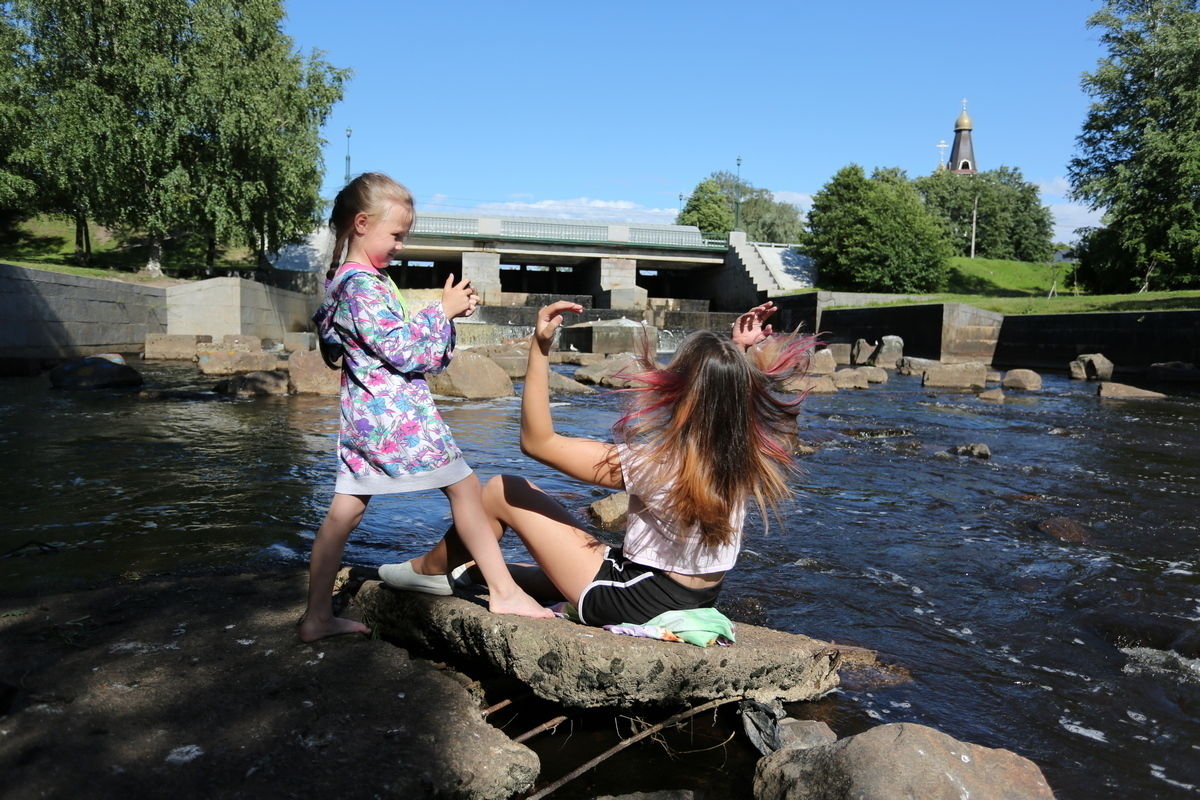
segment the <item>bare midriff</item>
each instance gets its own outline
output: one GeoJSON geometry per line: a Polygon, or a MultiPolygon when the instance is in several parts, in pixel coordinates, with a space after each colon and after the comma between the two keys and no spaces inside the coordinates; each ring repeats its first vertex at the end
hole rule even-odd
{"type": "Polygon", "coordinates": [[[724,576],[725,572],[717,572],[704,574],[692,575],[666,571],[664,574],[685,587],[698,590],[707,589],[720,583],[724,576]]]}

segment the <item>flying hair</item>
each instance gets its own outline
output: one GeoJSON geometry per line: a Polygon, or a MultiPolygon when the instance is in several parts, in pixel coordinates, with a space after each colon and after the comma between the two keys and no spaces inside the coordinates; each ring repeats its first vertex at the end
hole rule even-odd
{"type": "Polygon", "coordinates": [[[646,340],[635,366],[621,375],[635,384],[626,391],[631,399],[629,412],[613,426],[618,439],[624,439],[644,459],[650,481],[668,487],[665,511],[685,529],[697,524],[705,547],[728,543],[735,534],[729,523],[733,510],[752,497],[766,518],[766,512],[792,493],[787,479],[796,471],[793,455],[801,396],[786,388],[790,380],[804,375],[817,338],[795,334],[772,336],[745,352],[729,338],[702,330],[685,339],[667,366],[658,366],[646,340]]]}

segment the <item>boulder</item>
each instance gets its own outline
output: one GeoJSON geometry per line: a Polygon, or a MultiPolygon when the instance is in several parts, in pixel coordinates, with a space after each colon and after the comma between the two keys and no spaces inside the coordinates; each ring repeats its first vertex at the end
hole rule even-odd
{"type": "Polygon", "coordinates": [[[779,721],[778,731],[781,748],[789,748],[806,749],[820,746],[834,742],[837,737],[827,723],[817,720],[803,720],[787,717],[779,721]]]}
{"type": "Polygon", "coordinates": [[[247,397],[252,396],[279,396],[288,394],[289,376],[288,371],[275,370],[271,371],[258,371],[236,375],[218,385],[217,392],[235,396],[247,397]]]}
{"type": "Polygon", "coordinates": [[[195,359],[198,345],[212,343],[212,337],[204,335],[156,334],[146,334],[143,358],[147,360],[185,360],[190,361],[195,359]]]}
{"type": "Polygon", "coordinates": [[[923,373],[922,385],[928,387],[948,388],[970,390],[981,390],[985,388],[987,367],[983,364],[976,362],[967,362],[959,364],[941,364],[927,368],[923,373]]]}
{"type": "Polygon", "coordinates": [[[551,394],[583,394],[596,393],[595,389],[558,373],[550,370],[549,377],[549,390],[551,394]]]}
{"type": "Polygon", "coordinates": [[[628,707],[640,704],[681,705],[712,699],[746,696],[753,699],[795,701],[817,698],[836,686],[841,655],[835,647],[823,641],[742,623],[736,627],[737,644],[732,647],[703,647],[614,634],[563,619],[533,619],[489,613],[482,598],[444,597],[394,590],[370,580],[356,593],[355,602],[378,635],[420,652],[435,653],[441,659],[460,658],[477,659],[523,682],[539,697],[571,707],[628,707]]]}
{"type": "Polygon", "coordinates": [[[868,364],[875,351],[877,346],[861,338],[855,341],[851,351],[851,365],[864,365],[868,364]]]}
{"type": "Polygon", "coordinates": [[[606,530],[618,530],[624,528],[627,517],[629,505],[629,497],[626,492],[620,491],[611,494],[600,500],[595,501],[588,506],[591,515],[598,526],[606,530]]]}
{"type": "Polygon", "coordinates": [[[1042,380],[1040,375],[1032,370],[1024,369],[1014,369],[1008,371],[1004,376],[1001,382],[1002,388],[1029,391],[1040,391],[1042,387],[1042,380]]]}
{"type": "Polygon", "coordinates": [[[784,391],[800,394],[832,394],[839,390],[831,377],[827,375],[819,376],[806,375],[801,377],[793,378],[783,385],[784,391]]]}
{"type": "Polygon", "coordinates": [[[585,366],[575,371],[574,376],[576,380],[582,383],[600,384],[606,379],[624,372],[637,370],[637,360],[633,353],[627,352],[609,356],[601,362],[590,366],[585,366]]]}
{"type": "Polygon", "coordinates": [[[836,371],[837,367],[837,363],[833,353],[830,349],[826,348],[812,354],[806,371],[808,375],[816,376],[823,375],[829,375],[836,371]]]}
{"type": "Polygon", "coordinates": [[[291,391],[298,394],[338,395],[340,392],[341,368],[328,368],[319,350],[298,350],[292,352],[288,359],[288,368],[291,391]]]}
{"type": "Polygon", "coordinates": [[[885,724],[827,745],[809,748],[784,748],[758,761],[754,781],[755,800],[842,800],[846,798],[870,798],[874,800],[960,800],[967,797],[976,800],[1053,800],[1053,794],[1039,768],[1030,760],[1003,749],[994,749],[960,741],[934,729],[911,723],[885,724]]]}
{"type": "Polygon", "coordinates": [[[514,392],[512,381],[496,363],[484,355],[465,350],[456,353],[448,368],[441,373],[427,374],[426,379],[432,392],[436,394],[471,399],[485,399],[512,396],[514,392]]]}
{"type": "Polygon", "coordinates": [[[952,455],[967,456],[985,460],[990,459],[990,449],[986,444],[980,443],[970,443],[972,444],[960,445],[952,447],[947,451],[952,455]]]}
{"type": "Polygon", "coordinates": [[[142,385],[143,379],[139,372],[127,364],[122,355],[106,353],[69,360],[50,371],[49,378],[53,388],[68,390],[85,390],[111,388],[136,387],[142,385]]]}
{"type": "Polygon", "coordinates": [[[256,336],[241,334],[228,334],[223,337],[222,344],[222,349],[243,352],[261,352],[263,349],[263,341],[260,337],[256,336]]]}
{"type": "Polygon", "coordinates": [[[835,386],[839,389],[867,389],[869,384],[867,376],[861,368],[839,369],[830,376],[835,386]]]}
{"type": "Polygon", "coordinates": [[[932,367],[941,366],[941,362],[936,360],[905,356],[900,359],[897,365],[897,370],[903,375],[908,375],[921,374],[932,367]]]}
{"type": "Polygon", "coordinates": [[[879,346],[871,357],[869,365],[889,369],[894,369],[903,357],[903,338],[893,335],[882,336],[879,346]]]}
{"type": "Polygon", "coordinates": [[[999,370],[988,369],[986,373],[986,383],[1002,383],[1003,375],[999,370]]]}
{"type": "Polygon", "coordinates": [[[210,350],[200,349],[197,355],[197,364],[201,373],[209,375],[229,375],[257,371],[269,371],[280,368],[280,360],[276,355],[271,353],[225,350],[210,350]]]}
{"type": "Polygon", "coordinates": [[[851,364],[851,356],[852,344],[843,342],[829,343],[826,347],[832,354],[835,362],[835,366],[843,366],[851,364]]]}
{"type": "Polygon", "coordinates": [[[977,395],[978,399],[991,402],[1002,402],[1006,399],[1002,389],[994,388],[982,392],[977,395]]]}
{"type": "Polygon", "coordinates": [[[878,366],[864,366],[857,369],[865,375],[869,383],[886,383],[889,377],[885,368],[878,366]]]}
{"type": "Polygon", "coordinates": [[[1098,385],[1097,395],[1104,398],[1125,399],[1164,399],[1168,395],[1110,381],[1103,381],[1098,385]]]}
{"type": "Polygon", "coordinates": [[[1077,359],[1070,362],[1069,361],[1068,368],[1071,380],[1086,380],[1087,376],[1085,367],[1082,361],[1077,359]]]}
{"type": "Polygon", "coordinates": [[[316,334],[312,332],[286,332],[283,338],[283,348],[286,352],[293,353],[317,349],[317,343],[316,334]]]}
{"type": "Polygon", "coordinates": [[[1080,354],[1077,359],[1083,364],[1087,380],[1110,381],[1113,374],[1114,364],[1102,354],[1080,354]]]}
{"type": "Polygon", "coordinates": [[[550,353],[550,360],[552,364],[564,364],[580,366],[593,366],[602,362],[606,359],[606,354],[592,353],[586,353],[575,351],[565,350],[557,350],[550,353]]]}
{"type": "Polygon", "coordinates": [[[505,371],[510,379],[523,379],[527,368],[529,351],[528,345],[526,341],[523,346],[519,344],[499,344],[483,345],[472,347],[471,351],[488,357],[505,371]]]}

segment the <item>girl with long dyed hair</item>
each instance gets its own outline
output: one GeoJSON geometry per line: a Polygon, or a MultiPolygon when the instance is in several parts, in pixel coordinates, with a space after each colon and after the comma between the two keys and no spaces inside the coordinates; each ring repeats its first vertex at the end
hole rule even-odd
{"type": "MultiPolygon", "coordinates": [[[[582,312],[580,305],[562,300],[540,309],[532,339],[522,401],[521,451],[571,477],[606,488],[627,490],[630,508],[622,547],[608,547],[584,530],[565,508],[523,477],[494,476],[484,487],[484,508],[498,539],[507,528],[517,533],[537,563],[537,568],[510,567],[519,583],[534,596],[547,601],[563,598],[574,605],[581,620],[589,625],[642,624],[663,612],[712,606],[741,549],[746,506],[753,500],[766,520],[770,509],[789,496],[799,399],[784,388],[788,380],[804,373],[815,338],[774,334],[766,320],[777,310],[769,301],[738,317],[731,338],[702,330],[685,340],[667,366],[657,366],[647,346],[633,379],[635,388],[626,391],[630,409],[614,428],[616,444],[563,436],[555,432],[549,400],[549,352],[565,312],[582,312]]],[[[448,572],[470,559],[453,528],[424,559],[427,566],[448,572]]]]}

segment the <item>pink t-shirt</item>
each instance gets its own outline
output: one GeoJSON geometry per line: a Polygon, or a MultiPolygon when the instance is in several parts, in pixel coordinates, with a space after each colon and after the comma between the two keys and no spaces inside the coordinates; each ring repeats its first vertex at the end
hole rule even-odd
{"type": "Polygon", "coordinates": [[[636,452],[627,445],[618,443],[617,448],[625,486],[629,496],[629,506],[624,543],[622,549],[626,558],[636,563],[667,571],[691,575],[728,571],[734,566],[740,551],[745,513],[745,503],[737,504],[729,519],[734,534],[727,544],[708,547],[702,544],[698,524],[681,531],[663,507],[670,484],[648,485],[650,480],[636,452]]]}

